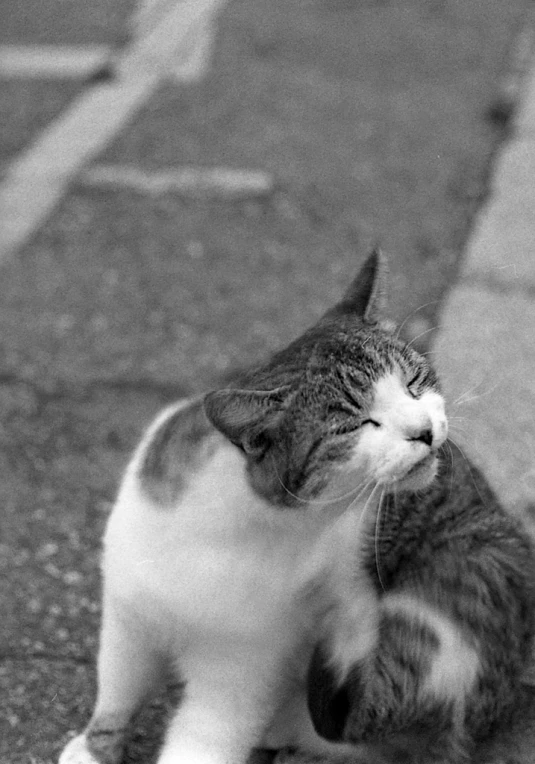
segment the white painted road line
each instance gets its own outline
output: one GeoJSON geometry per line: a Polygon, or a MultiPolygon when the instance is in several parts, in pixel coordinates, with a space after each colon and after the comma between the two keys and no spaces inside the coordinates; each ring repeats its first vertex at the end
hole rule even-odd
{"type": "Polygon", "coordinates": [[[145,101],[157,83],[157,76],[146,77],[118,85],[103,85],[93,88],[82,98],[77,101],[55,122],[44,131],[32,146],[9,166],[0,189],[0,262],[22,244],[46,218],[64,194],[67,185],[83,165],[103,149],[108,142],[145,101]]]}
{"type": "Polygon", "coordinates": [[[207,73],[209,67],[211,51],[212,51],[216,33],[214,21],[209,20],[198,24],[188,41],[188,50],[181,56],[176,56],[168,71],[168,76],[173,79],[179,81],[193,81],[201,77],[207,73]]]}
{"type": "Polygon", "coordinates": [[[181,0],[172,5],[170,11],[156,24],[134,41],[117,63],[116,71],[122,77],[138,76],[141,72],[158,73],[162,79],[168,77],[175,61],[179,59],[191,36],[195,36],[200,24],[207,24],[216,12],[223,4],[224,0],[181,0]]]}
{"type": "MultiPolygon", "coordinates": [[[[183,0],[174,4],[169,13],[144,37],[134,40],[118,63],[119,78],[109,83],[94,85],[83,93],[58,119],[51,123],[26,151],[19,155],[6,170],[0,190],[0,262],[23,244],[44,221],[62,197],[68,185],[84,165],[101,152],[156,89],[160,81],[168,76],[190,36],[198,33],[199,24],[209,24],[214,13],[223,4],[223,0],[183,0]]],[[[199,62],[199,76],[204,70],[204,56],[199,62]]],[[[186,78],[191,79],[192,74],[190,70],[186,78]]]]}
{"type": "Polygon", "coordinates": [[[108,62],[113,50],[108,46],[101,45],[89,46],[34,46],[12,45],[0,45],[0,78],[4,79],[23,78],[82,78],[88,76],[108,62]]]}
{"type": "Polygon", "coordinates": [[[140,37],[145,35],[151,30],[155,28],[170,11],[177,2],[177,0],[137,0],[135,9],[130,17],[128,25],[132,33],[133,37],[140,37]]]}
{"type": "Polygon", "coordinates": [[[121,165],[96,165],[80,175],[80,181],[85,185],[103,188],[129,188],[144,194],[158,196],[167,193],[176,193],[189,196],[214,197],[237,199],[264,196],[272,192],[274,187],[273,177],[268,173],[256,170],[243,170],[225,167],[188,167],[171,170],[147,172],[135,166],[121,165]]]}
{"type": "MultiPolygon", "coordinates": [[[[215,26],[208,17],[200,17],[196,29],[192,29],[184,46],[176,50],[165,75],[183,82],[203,75],[208,67],[209,57],[215,36],[215,26]]],[[[139,0],[137,8],[132,18],[131,27],[134,39],[145,38],[161,23],[162,19],[170,10],[177,0],[139,0]]]]}

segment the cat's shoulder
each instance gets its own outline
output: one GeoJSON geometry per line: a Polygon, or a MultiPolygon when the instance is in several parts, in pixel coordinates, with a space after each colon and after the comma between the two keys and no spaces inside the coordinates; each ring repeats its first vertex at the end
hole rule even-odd
{"type": "Polygon", "coordinates": [[[135,457],[135,470],[141,489],[154,502],[165,505],[174,502],[184,489],[191,478],[212,455],[220,438],[216,430],[207,418],[202,397],[184,399],[164,409],[154,421],[145,434],[135,457]]]}

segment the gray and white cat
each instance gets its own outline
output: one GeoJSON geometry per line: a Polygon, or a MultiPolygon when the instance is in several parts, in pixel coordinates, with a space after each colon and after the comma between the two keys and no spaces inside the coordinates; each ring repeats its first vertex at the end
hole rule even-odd
{"type": "Polygon", "coordinates": [[[474,740],[511,706],[528,654],[532,628],[532,551],[523,531],[501,511],[481,477],[447,444],[447,418],[435,375],[425,359],[383,327],[380,315],[385,265],[374,251],[340,303],[308,331],[264,365],[244,374],[237,385],[171,406],[149,428],[128,467],[105,535],[103,563],[103,615],[98,670],[98,698],[88,729],[65,746],[59,764],[119,763],[127,725],[137,708],[171,668],[185,685],[183,698],[170,723],[157,764],[245,764],[253,747],[288,747],[310,756],[367,755],[374,751],[397,755],[403,747],[441,743],[435,761],[460,762],[474,740]]]}

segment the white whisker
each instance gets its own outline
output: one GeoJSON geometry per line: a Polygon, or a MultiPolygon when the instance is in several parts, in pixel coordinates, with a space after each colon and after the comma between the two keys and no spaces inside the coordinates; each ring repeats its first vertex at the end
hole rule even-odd
{"type": "Polygon", "coordinates": [[[446,440],[441,448],[441,450],[449,455],[450,467],[450,482],[449,497],[451,497],[453,490],[453,477],[454,479],[453,470],[454,458],[453,453],[450,442],[446,440]]]}
{"type": "Polygon", "coordinates": [[[452,436],[458,437],[462,440],[469,439],[470,435],[470,431],[457,425],[455,424],[449,427],[449,439],[455,442],[452,436]]]}
{"type": "Polygon", "coordinates": [[[458,449],[466,463],[471,478],[474,486],[483,504],[486,503],[480,492],[479,487],[474,477],[472,469],[472,465],[470,461],[464,452],[463,448],[459,444],[459,443],[452,438],[450,438],[451,443],[458,449]]]}
{"type": "MultiPolygon", "coordinates": [[[[358,524],[359,529],[362,524],[370,506],[372,506],[372,502],[374,494],[376,489],[380,487],[380,483],[376,483],[373,487],[368,498],[367,498],[362,511],[358,524]]],[[[365,488],[370,486],[373,481],[371,480],[366,484],[365,488]]],[[[354,502],[350,505],[353,506],[354,502]]]]}
{"type": "Polygon", "coordinates": [[[381,576],[379,556],[379,532],[381,516],[381,511],[383,507],[383,501],[387,490],[384,487],[379,499],[378,508],[375,525],[374,541],[375,563],[379,582],[383,591],[386,592],[386,590],[381,576]]]}
{"type": "Polygon", "coordinates": [[[487,396],[495,392],[502,384],[502,382],[497,382],[489,389],[476,395],[471,395],[477,390],[487,381],[485,380],[480,381],[459,395],[460,396],[449,405],[454,406],[465,405],[485,396],[487,396]]]}
{"type": "Polygon", "coordinates": [[[454,420],[453,424],[450,420],[449,425],[449,432],[454,432],[456,431],[465,435],[469,432],[468,427],[471,423],[467,422],[465,427],[461,426],[463,425],[458,422],[455,422],[454,420]]]}
{"type": "Polygon", "coordinates": [[[274,458],[273,461],[273,465],[278,482],[286,493],[298,502],[306,505],[323,507],[335,504],[347,498],[351,498],[352,500],[350,506],[355,502],[370,483],[361,483],[350,490],[346,493],[330,499],[319,500],[309,499],[305,499],[293,493],[284,483],[280,476],[274,458]]]}
{"type": "MultiPolygon", "coordinates": [[[[364,484],[362,488],[354,498],[348,506],[348,510],[353,509],[353,508],[357,502],[372,484],[374,480],[370,479],[364,484]]],[[[371,491],[370,495],[366,501],[362,511],[362,515],[364,515],[368,504],[373,494],[375,487],[371,491]]]]}
{"type": "Polygon", "coordinates": [[[412,347],[415,342],[420,338],[431,332],[435,331],[441,328],[437,325],[433,326],[422,332],[415,337],[409,342],[407,344],[408,347],[412,347]]]}

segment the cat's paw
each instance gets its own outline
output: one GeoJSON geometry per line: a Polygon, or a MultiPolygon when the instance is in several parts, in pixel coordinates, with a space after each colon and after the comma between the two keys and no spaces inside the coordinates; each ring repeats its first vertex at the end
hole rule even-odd
{"type": "Polygon", "coordinates": [[[81,734],[70,740],[63,750],[59,757],[58,764],[104,764],[91,753],[88,747],[86,734],[81,734]]]}

